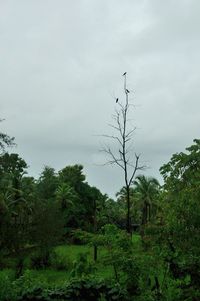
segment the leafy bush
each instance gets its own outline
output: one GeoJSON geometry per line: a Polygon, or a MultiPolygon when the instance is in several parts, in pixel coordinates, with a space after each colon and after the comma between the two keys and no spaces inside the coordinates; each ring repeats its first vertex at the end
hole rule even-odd
{"type": "Polygon", "coordinates": [[[65,254],[56,252],[55,251],[51,253],[50,258],[50,263],[53,268],[57,270],[67,270],[71,269],[72,265],[71,263],[65,254]]]}
{"type": "Polygon", "coordinates": [[[119,284],[106,284],[103,280],[92,277],[88,277],[90,278],[74,279],[67,284],[61,287],[45,289],[39,285],[25,291],[21,295],[18,299],[20,301],[28,301],[26,300],[32,301],[39,300],[46,301],[55,300],[83,301],[114,300],[123,301],[127,301],[127,295],[126,293],[119,284]]]}
{"type": "Polygon", "coordinates": [[[12,278],[8,275],[7,271],[0,273],[0,301],[9,301],[14,299],[15,297],[15,293],[12,288],[12,278]]]}
{"type": "Polygon", "coordinates": [[[20,296],[16,299],[19,301],[34,301],[38,300],[43,301],[48,301],[51,299],[48,296],[48,292],[43,289],[39,286],[38,287],[34,287],[26,290],[22,292],[21,296],[20,296]]]}
{"type": "Polygon", "coordinates": [[[30,259],[31,263],[30,264],[31,268],[34,268],[39,269],[44,268],[50,266],[51,262],[50,261],[50,250],[48,249],[42,249],[33,253],[30,259]]]}
{"type": "Polygon", "coordinates": [[[88,261],[87,254],[85,253],[80,253],[78,256],[77,260],[73,262],[73,268],[70,274],[71,277],[80,277],[88,275],[92,273],[96,270],[95,266],[90,262],[88,261]]]}
{"type": "Polygon", "coordinates": [[[12,283],[12,287],[18,297],[20,296],[20,297],[24,295],[29,292],[33,291],[36,288],[41,288],[42,290],[48,286],[47,282],[46,284],[46,280],[43,276],[36,274],[29,270],[26,270],[23,275],[16,280],[12,283]]]}

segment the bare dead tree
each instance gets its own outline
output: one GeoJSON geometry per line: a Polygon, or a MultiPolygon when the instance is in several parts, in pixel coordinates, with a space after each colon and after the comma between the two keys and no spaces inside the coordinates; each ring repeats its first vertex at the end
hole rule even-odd
{"type": "Polygon", "coordinates": [[[115,110],[115,114],[113,115],[114,123],[108,125],[114,130],[115,134],[113,135],[101,135],[104,137],[109,138],[115,141],[117,145],[117,150],[115,151],[109,146],[107,145],[101,150],[106,153],[110,159],[105,164],[114,164],[120,167],[123,171],[125,184],[126,194],[127,211],[126,226],[127,232],[131,234],[132,230],[131,223],[130,206],[131,208],[130,199],[130,189],[135,177],[137,171],[145,168],[145,166],[140,166],[139,163],[140,155],[136,154],[131,147],[133,143],[133,135],[137,127],[130,126],[130,120],[128,119],[129,113],[131,106],[129,99],[130,92],[127,88],[127,75],[126,71],[123,75],[124,79],[124,89],[125,101],[121,102],[117,97],[116,102],[119,108],[115,110]]]}

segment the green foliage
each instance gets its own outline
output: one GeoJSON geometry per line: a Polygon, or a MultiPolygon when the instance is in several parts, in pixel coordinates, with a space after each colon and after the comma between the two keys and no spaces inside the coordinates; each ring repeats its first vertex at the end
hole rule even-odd
{"type": "MultiPolygon", "coordinates": [[[[124,187],[116,194],[117,198],[117,202],[114,202],[112,210],[115,217],[115,221],[113,221],[116,225],[122,229],[126,228],[127,208],[127,203],[126,205],[127,199],[127,192],[125,187],[124,187]]],[[[131,216],[132,224],[140,223],[141,217],[141,205],[139,199],[134,190],[133,187],[130,187],[130,192],[129,190],[130,198],[130,212],[131,216]]]]}
{"type": "Polygon", "coordinates": [[[152,218],[156,213],[157,206],[156,202],[158,198],[160,185],[158,181],[154,178],[150,177],[146,177],[143,175],[139,175],[141,176],[137,176],[135,181],[134,182],[134,191],[136,196],[140,203],[142,211],[141,222],[142,225],[146,225],[152,218]]]}
{"type": "Polygon", "coordinates": [[[20,158],[18,154],[13,154],[15,153],[9,154],[10,153],[5,153],[0,156],[0,170],[1,174],[3,173],[7,173],[13,175],[19,175],[23,173],[28,166],[27,165],[25,161],[21,158],[20,158]]]}
{"type": "Polygon", "coordinates": [[[33,278],[31,271],[26,271],[24,275],[19,278],[18,280],[14,281],[8,278],[1,279],[0,286],[0,301],[15,301],[19,300],[23,301],[27,300],[31,301],[40,300],[46,301],[55,300],[66,300],[70,301],[77,300],[83,301],[96,300],[119,300],[123,301],[127,300],[127,294],[125,290],[118,284],[108,283],[101,279],[94,276],[85,277],[79,278],[74,278],[67,283],[60,285],[56,287],[50,285],[41,277],[33,278]]]}
{"type": "Polygon", "coordinates": [[[88,275],[92,273],[96,270],[95,266],[89,261],[88,260],[88,254],[86,253],[80,253],[79,255],[78,253],[77,261],[76,259],[73,263],[73,267],[71,271],[70,276],[73,278],[80,278],[88,275]]]}
{"type": "Polygon", "coordinates": [[[58,181],[54,168],[48,167],[50,166],[45,166],[41,174],[37,184],[38,184],[37,187],[38,196],[40,200],[53,200],[55,197],[56,190],[58,186],[58,181]]]}
{"type": "Polygon", "coordinates": [[[107,197],[106,198],[100,211],[99,212],[98,224],[100,228],[106,224],[114,224],[123,229],[125,229],[126,221],[125,201],[123,205],[117,201],[117,202],[107,197]]]}
{"type": "Polygon", "coordinates": [[[39,286],[42,289],[46,288],[48,285],[44,277],[40,275],[41,276],[34,276],[34,275],[30,270],[26,270],[23,275],[13,282],[13,289],[16,293],[18,297],[19,296],[23,295],[27,292],[31,291],[34,288],[39,286]]]}
{"type": "Polygon", "coordinates": [[[14,299],[15,297],[15,292],[13,292],[12,285],[12,278],[10,276],[5,273],[6,274],[2,273],[0,275],[0,301],[9,301],[14,299]]]}
{"type": "Polygon", "coordinates": [[[33,207],[32,218],[32,225],[31,232],[32,242],[37,245],[39,245],[41,249],[47,249],[60,241],[62,237],[63,231],[64,220],[63,219],[62,212],[60,212],[59,207],[57,203],[46,202],[40,203],[42,202],[36,202],[34,208],[33,207]]]}
{"type": "Polygon", "coordinates": [[[11,154],[5,153],[0,156],[0,205],[1,211],[0,234],[0,249],[15,250],[17,253],[24,244],[28,239],[29,208],[29,205],[25,199],[22,192],[21,188],[22,177],[26,171],[27,165],[25,161],[20,158],[18,154],[11,154]]]}
{"type": "Polygon", "coordinates": [[[195,144],[187,148],[187,152],[174,154],[169,162],[161,167],[160,171],[164,178],[164,185],[163,190],[159,197],[159,208],[156,219],[146,226],[144,240],[149,251],[153,252],[154,259],[161,258],[166,270],[165,277],[159,281],[160,286],[159,291],[161,300],[198,300],[199,289],[200,285],[199,279],[200,267],[200,255],[199,251],[200,239],[199,235],[200,231],[200,224],[199,220],[200,212],[199,199],[200,201],[200,191],[199,187],[200,181],[200,140],[194,140],[195,144]]]}
{"type": "Polygon", "coordinates": [[[24,295],[31,291],[36,287],[40,286],[40,287],[43,291],[46,286],[47,288],[47,283],[46,283],[44,278],[40,276],[41,277],[33,277],[33,275],[28,269],[24,274],[24,275],[20,277],[16,280],[10,275],[5,275],[1,273],[0,274],[0,300],[3,301],[16,301],[21,299],[23,295],[24,295]]]}
{"type": "Polygon", "coordinates": [[[31,268],[40,269],[44,268],[49,267],[51,263],[50,260],[50,249],[46,248],[43,248],[33,253],[30,258],[30,264],[31,268]]]}
{"type": "MultiPolygon", "coordinates": [[[[11,137],[4,133],[0,132],[0,151],[3,152],[4,152],[6,147],[8,147],[16,145],[14,142],[14,139],[16,138],[12,137],[11,137]]],[[[1,122],[5,119],[0,119],[0,123],[1,122]]]]}
{"type": "Polygon", "coordinates": [[[112,300],[116,300],[123,301],[127,300],[126,293],[119,285],[110,285],[106,284],[103,280],[94,278],[93,276],[88,278],[78,279],[73,279],[67,284],[62,287],[58,287],[54,289],[50,288],[46,289],[41,288],[41,286],[34,287],[31,289],[24,291],[21,296],[18,300],[24,301],[27,300],[33,301],[34,300],[40,300],[47,301],[54,300],[83,301],[112,300]]]}
{"type": "Polygon", "coordinates": [[[187,148],[187,153],[174,154],[168,164],[166,164],[160,169],[165,181],[164,187],[166,191],[164,197],[165,207],[165,222],[163,232],[166,238],[165,241],[169,251],[171,252],[171,269],[175,277],[178,277],[178,274],[190,274],[192,278],[192,282],[196,285],[200,285],[199,279],[200,261],[200,251],[199,247],[200,243],[200,218],[199,220],[200,212],[200,150],[200,140],[194,140],[195,144],[187,148]]]}
{"type": "Polygon", "coordinates": [[[71,270],[72,266],[72,263],[71,263],[69,258],[68,258],[67,254],[59,252],[57,252],[54,250],[50,255],[50,261],[51,267],[52,267],[56,270],[62,270],[67,271],[71,270]]]}
{"type": "Polygon", "coordinates": [[[12,273],[5,271],[0,272],[0,301],[31,300],[120,300],[153,301],[197,301],[200,297],[200,253],[199,249],[200,241],[199,235],[200,231],[200,140],[195,140],[195,144],[188,148],[186,152],[173,155],[170,161],[160,169],[165,181],[162,190],[155,179],[142,176],[136,177],[135,186],[129,191],[131,215],[134,220],[142,223],[142,235],[134,235],[132,239],[125,231],[126,221],[126,190],[122,189],[119,194],[116,202],[101,193],[96,187],[92,187],[86,182],[82,165],[67,166],[57,173],[50,167],[46,167],[37,181],[32,177],[25,176],[27,163],[16,154],[3,153],[0,158],[0,268],[13,267],[12,273]],[[97,261],[93,261],[93,246],[98,247],[98,256],[97,261]],[[71,246],[65,241],[78,243],[81,245],[71,246]],[[98,278],[97,274],[103,276],[103,280],[98,278]],[[65,245],[54,247],[60,243],[65,245]]]}
{"type": "Polygon", "coordinates": [[[134,294],[138,294],[139,284],[140,270],[135,257],[133,253],[133,245],[132,241],[126,231],[119,230],[115,225],[107,224],[102,229],[102,233],[97,235],[93,235],[89,233],[80,231],[76,232],[77,235],[86,242],[86,241],[99,246],[103,246],[107,251],[102,260],[104,265],[108,265],[112,266],[115,277],[115,281],[118,283],[122,283],[126,288],[134,294]]]}
{"type": "Polygon", "coordinates": [[[57,201],[60,205],[62,209],[63,210],[68,208],[68,207],[73,205],[73,200],[75,197],[75,192],[73,188],[68,184],[64,183],[63,183],[59,185],[56,191],[56,199],[57,201]]]}
{"type": "Polygon", "coordinates": [[[60,181],[64,183],[68,183],[70,186],[75,188],[75,191],[79,192],[78,191],[80,187],[81,183],[85,181],[85,175],[82,174],[83,168],[83,166],[78,164],[71,166],[67,166],[61,170],[59,171],[59,175],[60,181]]]}
{"type": "Polygon", "coordinates": [[[69,300],[83,301],[96,300],[117,300],[122,301],[122,300],[126,301],[127,299],[126,291],[118,284],[107,284],[102,280],[95,277],[90,277],[88,278],[78,279],[74,279],[69,283],[67,288],[69,297],[69,300]]]}

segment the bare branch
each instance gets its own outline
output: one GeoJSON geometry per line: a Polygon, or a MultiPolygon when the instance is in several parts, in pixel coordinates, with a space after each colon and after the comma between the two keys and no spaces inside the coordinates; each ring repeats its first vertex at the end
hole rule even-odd
{"type": "Polygon", "coordinates": [[[121,130],[117,127],[111,124],[107,124],[112,128],[113,128],[118,131],[119,131],[121,130]]]}
{"type": "Polygon", "coordinates": [[[111,156],[112,160],[106,162],[109,164],[114,164],[114,163],[118,165],[118,166],[124,170],[124,166],[119,162],[123,162],[124,161],[120,158],[117,158],[109,147],[105,148],[102,150],[102,151],[106,153],[111,156]]]}
{"type": "Polygon", "coordinates": [[[119,137],[112,135],[105,135],[105,134],[100,136],[104,137],[117,140],[122,147],[122,143],[119,138],[119,137]]]}
{"type": "Polygon", "coordinates": [[[133,131],[134,133],[137,128],[135,127],[127,133],[125,137],[127,138],[128,137],[132,135],[133,133],[133,131]]]}
{"type": "Polygon", "coordinates": [[[131,185],[135,176],[136,172],[139,170],[143,170],[147,167],[145,165],[141,166],[137,165],[139,164],[140,155],[135,154],[135,164],[134,166],[130,165],[134,168],[132,174],[129,181],[129,185],[131,185]]]}

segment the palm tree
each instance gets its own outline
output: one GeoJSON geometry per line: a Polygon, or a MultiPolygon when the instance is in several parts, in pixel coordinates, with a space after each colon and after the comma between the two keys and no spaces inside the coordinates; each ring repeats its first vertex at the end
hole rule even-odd
{"type": "Polygon", "coordinates": [[[135,182],[134,180],[134,184],[135,192],[137,193],[142,205],[142,223],[143,225],[147,224],[150,220],[152,215],[152,210],[155,205],[156,199],[158,195],[160,186],[159,182],[155,178],[151,177],[146,177],[143,175],[139,175],[141,176],[137,176],[135,182]]]}
{"type": "Polygon", "coordinates": [[[75,196],[75,194],[74,190],[70,185],[63,183],[61,183],[58,187],[56,191],[56,198],[57,200],[60,204],[62,209],[66,209],[68,206],[72,206],[73,204],[73,200],[75,196]]]}

